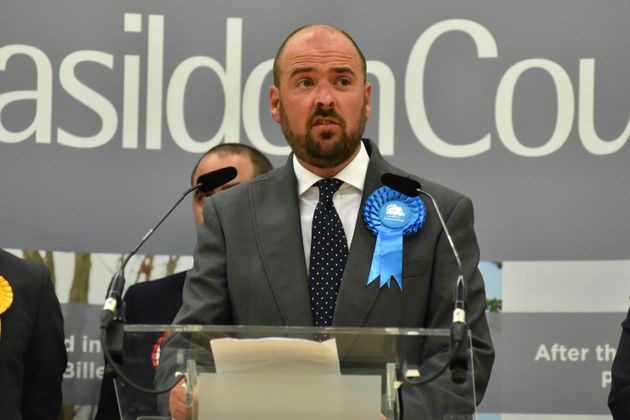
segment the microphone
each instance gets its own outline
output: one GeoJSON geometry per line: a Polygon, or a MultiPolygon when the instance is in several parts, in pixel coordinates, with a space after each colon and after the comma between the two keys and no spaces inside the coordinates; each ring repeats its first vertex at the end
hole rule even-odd
{"type": "Polygon", "coordinates": [[[458,273],[453,296],[453,319],[450,332],[450,344],[451,356],[449,361],[449,365],[451,372],[451,380],[455,383],[460,384],[465,382],[468,368],[468,353],[465,341],[467,329],[466,320],[466,291],[461,260],[458,253],[438,205],[435,199],[430,194],[423,190],[420,183],[408,177],[387,173],[380,178],[383,184],[397,191],[402,194],[412,197],[422,194],[430,199],[435,209],[444,232],[456,261],[458,273]]]}
{"type": "Polygon", "coordinates": [[[197,184],[187,189],[177,201],[154,227],[145,234],[138,245],[130,252],[121,265],[119,269],[111,279],[106,296],[106,300],[101,315],[101,328],[106,328],[113,319],[119,317],[119,313],[121,308],[123,290],[125,285],[124,270],[128,262],[137,252],[140,248],[186,196],[192,191],[197,190],[205,193],[211,191],[235,178],[237,174],[237,170],[233,166],[228,166],[199,176],[197,180],[197,184]]]}
{"type": "Polygon", "coordinates": [[[229,166],[202,175],[198,177],[197,182],[196,189],[204,193],[210,192],[215,189],[236,178],[237,174],[237,169],[231,166],[229,166]]]}

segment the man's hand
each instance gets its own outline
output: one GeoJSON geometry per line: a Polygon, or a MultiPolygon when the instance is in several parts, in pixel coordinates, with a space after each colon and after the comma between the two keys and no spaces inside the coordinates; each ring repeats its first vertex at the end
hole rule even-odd
{"type": "Polygon", "coordinates": [[[186,397],[186,383],[183,378],[170,392],[169,397],[169,407],[171,415],[174,420],[185,420],[191,416],[191,407],[187,404],[186,397]]]}

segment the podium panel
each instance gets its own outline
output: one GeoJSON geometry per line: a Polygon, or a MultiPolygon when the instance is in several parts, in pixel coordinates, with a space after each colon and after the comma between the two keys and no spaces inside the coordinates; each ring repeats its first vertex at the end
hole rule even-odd
{"type": "MultiPolygon", "coordinates": [[[[326,418],[342,420],[351,419],[474,419],[476,410],[475,402],[474,373],[470,335],[465,342],[465,352],[458,352],[454,364],[450,347],[450,331],[446,329],[430,329],[245,326],[147,325],[125,325],[122,372],[132,381],[146,387],[155,382],[158,389],[175,382],[177,374],[184,377],[193,419],[305,419],[326,418]],[[451,366],[459,366],[458,376],[451,373],[451,366]],[[159,372],[153,366],[159,360],[159,372]]],[[[167,404],[168,394],[158,396],[142,393],[118,377],[115,384],[121,417],[126,420],[169,419],[167,404]]]]}
{"type": "Polygon", "coordinates": [[[380,420],[381,377],[373,375],[333,375],[312,373],[306,374],[221,374],[207,373],[199,375],[199,399],[198,418],[205,419],[215,418],[225,420],[257,419],[264,420],[293,420],[297,419],[312,420],[330,419],[349,420],[380,420]]]}

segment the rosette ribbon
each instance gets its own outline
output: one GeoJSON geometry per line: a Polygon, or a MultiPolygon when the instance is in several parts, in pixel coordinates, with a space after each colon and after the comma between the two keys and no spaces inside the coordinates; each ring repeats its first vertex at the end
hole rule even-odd
{"type": "MultiPolygon", "coordinates": [[[[2,315],[11,305],[13,301],[13,292],[11,287],[7,280],[2,276],[0,274],[0,315],[2,315]]],[[[0,338],[1,336],[1,316],[0,318],[0,338]]]]}
{"type": "Polygon", "coordinates": [[[416,232],[423,226],[426,216],[426,209],[420,197],[411,197],[400,193],[384,185],[373,192],[366,200],[363,211],[364,222],[370,231],[377,237],[367,284],[369,285],[380,276],[380,287],[386,286],[391,287],[392,276],[401,290],[403,289],[402,274],[403,237],[416,232]]]}

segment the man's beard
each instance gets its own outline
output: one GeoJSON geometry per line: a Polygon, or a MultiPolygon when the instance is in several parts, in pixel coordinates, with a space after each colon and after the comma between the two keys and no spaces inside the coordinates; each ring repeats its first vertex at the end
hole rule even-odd
{"type": "MultiPolygon", "coordinates": [[[[330,168],[338,166],[349,159],[356,151],[361,141],[366,122],[366,113],[365,102],[362,108],[360,119],[356,129],[351,132],[346,131],[346,121],[332,109],[326,109],[319,107],[312,113],[307,122],[304,135],[299,135],[293,132],[289,126],[284,108],[281,101],[279,108],[281,119],[281,125],[283,133],[293,152],[299,159],[319,168],[330,168]],[[335,118],[341,129],[341,133],[340,138],[336,141],[331,149],[324,150],[312,135],[312,121],[319,117],[325,118],[330,117],[335,118]]],[[[331,131],[324,131],[321,135],[325,140],[329,140],[335,134],[331,131]]]]}

